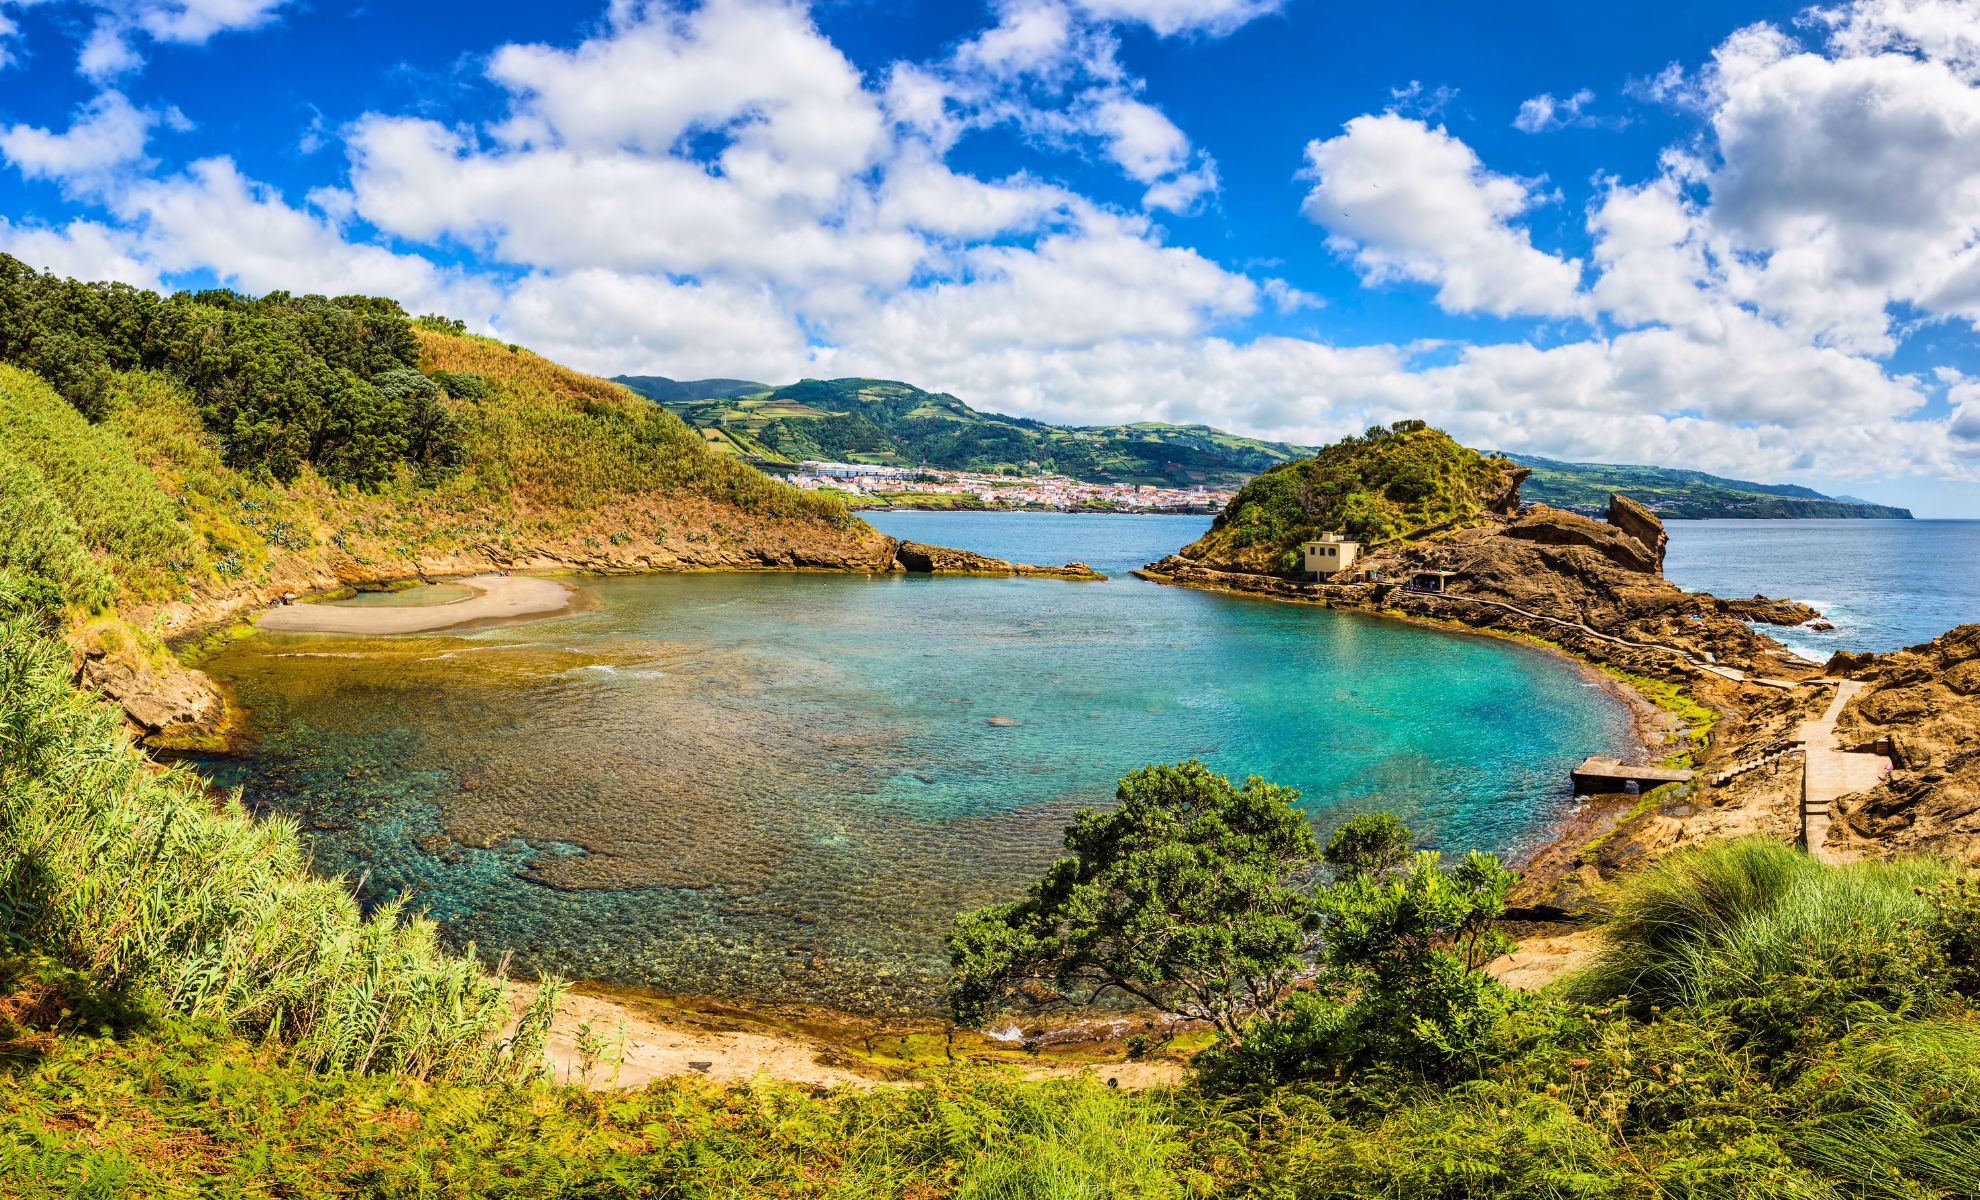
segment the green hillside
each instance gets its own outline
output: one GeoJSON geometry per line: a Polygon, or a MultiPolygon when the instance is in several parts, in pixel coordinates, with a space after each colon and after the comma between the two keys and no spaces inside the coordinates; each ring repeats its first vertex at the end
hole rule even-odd
{"type": "Polygon", "coordinates": [[[0,571],[21,593],[64,602],[73,620],[158,604],[186,603],[291,576],[409,574],[420,556],[603,543],[614,547],[715,530],[730,538],[807,525],[827,539],[872,536],[836,499],[790,488],[706,447],[694,430],[617,385],[570,371],[518,347],[463,334],[456,322],[410,318],[390,299],[275,294],[254,298],[218,291],[171,294],[56,278],[0,254],[0,571]]]}
{"type": "MultiPolygon", "coordinates": [[[[926,392],[905,383],[867,379],[805,380],[782,388],[730,378],[681,381],[659,376],[619,376],[614,380],[660,404],[702,432],[711,446],[738,457],[769,463],[819,460],[988,472],[1047,471],[1093,482],[1236,487],[1274,466],[1309,455],[1312,448],[1239,436],[1205,426],[1143,422],[1120,426],[1066,427],[976,410],[953,395],[926,392]]],[[[1667,519],[1911,518],[1908,510],[1830,496],[1796,485],[1761,484],[1673,468],[1572,463],[1518,455],[1533,474],[1521,492],[1526,500],[1592,513],[1604,511],[1611,491],[1627,494],[1667,519]]]]}
{"type": "Polygon", "coordinates": [[[653,400],[674,403],[747,396],[770,390],[769,385],[751,381],[720,378],[680,381],[658,376],[621,376],[614,380],[653,400]]]}
{"type": "Polygon", "coordinates": [[[1363,543],[1375,543],[1479,515],[1510,496],[1514,466],[1508,459],[1480,454],[1421,421],[1402,421],[1320,448],[1314,456],[1273,468],[1244,485],[1203,537],[1180,552],[1186,557],[1230,569],[1289,574],[1299,570],[1298,544],[1328,532],[1342,532],[1363,543]]]}
{"type": "Polygon", "coordinates": [[[953,395],[930,393],[903,383],[868,379],[805,380],[783,387],[762,387],[746,394],[718,394],[735,380],[682,382],[652,376],[620,376],[615,380],[655,400],[701,430],[713,445],[740,456],[771,462],[819,460],[990,472],[1044,470],[1088,481],[1140,484],[1234,486],[1266,469],[1308,452],[1300,446],[1241,437],[1205,426],[1143,422],[1125,426],[1061,427],[1034,420],[977,411],[953,395]]]}
{"type": "Polygon", "coordinates": [[[1847,518],[1856,519],[1911,519],[1907,509],[1830,496],[1796,485],[1772,485],[1723,478],[1696,471],[1647,466],[1568,463],[1520,454],[1517,461],[1533,470],[1521,492],[1526,500],[1592,513],[1605,512],[1609,494],[1617,491],[1644,504],[1664,519],[1742,518],[1747,519],[1847,518]]]}

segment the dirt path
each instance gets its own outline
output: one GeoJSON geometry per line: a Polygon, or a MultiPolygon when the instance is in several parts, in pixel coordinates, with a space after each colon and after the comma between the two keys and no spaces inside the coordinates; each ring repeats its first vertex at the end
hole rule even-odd
{"type": "Polygon", "coordinates": [[[1834,855],[1826,846],[1835,802],[1841,796],[1878,786],[1891,766],[1889,760],[1880,754],[1846,751],[1836,748],[1835,728],[1841,713],[1851,698],[1866,685],[1859,681],[1841,681],[1836,694],[1821,718],[1801,725],[1798,736],[1806,747],[1801,809],[1803,845],[1809,854],[1820,861],[1834,861],[1834,855]]]}
{"type": "Polygon", "coordinates": [[[1520,939],[1514,951],[1486,965],[1484,971],[1509,987],[1524,991],[1534,991],[1565,975],[1590,965],[1604,948],[1600,928],[1589,928],[1561,934],[1520,939]]]}
{"type": "Polygon", "coordinates": [[[253,621],[257,628],[266,631],[378,635],[422,633],[552,615],[572,609],[578,597],[575,589],[554,579],[483,574],[458,581],[477,593],[462,600],[429,605],[356,607],[325,603],[291,604],[269,609],[253,621]]]}

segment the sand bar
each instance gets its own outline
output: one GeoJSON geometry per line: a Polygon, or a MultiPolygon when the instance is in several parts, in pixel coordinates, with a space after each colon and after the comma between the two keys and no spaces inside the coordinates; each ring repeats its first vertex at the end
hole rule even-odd
{"type": "Polygon", "coordinates": [[[278,632],[313,632],[370,635],[422,633],[545,616],[572,610],[578,595],[575,589],[555,580],[490,574],[459,580],[476,594],[450,602],[419,606],[340,606],[333,603],[303,603],[271,608],[255,619],[257,629],[278,632]]]}

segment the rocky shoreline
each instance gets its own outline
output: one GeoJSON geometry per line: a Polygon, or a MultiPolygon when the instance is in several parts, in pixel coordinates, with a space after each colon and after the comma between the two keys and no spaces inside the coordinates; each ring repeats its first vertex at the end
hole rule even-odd
{"type": "MultiPolygon", "coordinates": [[[[1839,656],[1828,665],[1809,663],[1748,623],[1799,623],[1819,616],[1805,605],[1762,597],[1733,600],[1679,590],[1661,576],[1664,534],[1655,517],[1619,498],[1606,522],[1539,506],[1516,508],[1465,526],[1375,547],[1362,564],[1390,580],[1433,568],[1455,572],[1450,593],[1419,592],[1391,584],[1303,582],[1176,554],[1135,572],[1151,581],[1354,611],[1527,641],[1570,657],[1630,705],[1647,752],[1690,763],[1700,775],[1685,795],[1592,795],[1542,844],[1519,856],[1526,875],[1508,918],[1540,929],[1600,912],[1607,885],[1671,849],[1707,838],[1761,832],[1792,841],[1800,833],[1801,768],[1791,759],[1713,787],[1712,774],[1780,748],[1822,708],[1838,678],[1862,679],[1868,689],[1844,711],[1839,729],[1847,742],[1888,742],[1897,770],[1877,790],[1841,799],[1825,850],[1843,859],[1904,850],[1980,855],[1980,655],[1980,626],[1964,627],[1924,647],[1885,656],[1839,656]]],[[[701,570],[844,571],[1103,578],[1082,564],[1036,568],[950,548],[883,538],[871,556],[709,556],[709,562],[610,555],[454,554],[420,560],[418,572],[368,577],[358,570],[307,579],[321,591],[500,569],[600,575],[701,570]]],[[[904,1046],[954,1037],[938,1020],[892,1027],[853,1016],[709,999],[599,994],[595,1000],[658,1022],[656,1037],[678,1038],[682,1023],[705,1034],[785,1032],[829,1067],[881,1080],[892,1068],[846,1062],[832,1047],[892,1038],[904,1046]],[[646,1012],[655,1003],[692,1014],[646,1012]]],[[[225,740],[228,709],[209,680],[196,670],[83,650],[77,666],[83,681],[121,701],[134,724],[168,747],[175,731],[225,740]]],[[[1069,1062],[1101,1061],[1121,1053],[1113,1023],[1087,1021],[1020,1031],[1019,1041],[1060,1045],[1069,1062]]],[[[218,628],[267,601],[259,593],[299,582],[281,580],[181,609],[190,633],[218,628]]],[[[987,1041],[964,1056],[1006,1060],[1006,1048],[987,1041]]]]}

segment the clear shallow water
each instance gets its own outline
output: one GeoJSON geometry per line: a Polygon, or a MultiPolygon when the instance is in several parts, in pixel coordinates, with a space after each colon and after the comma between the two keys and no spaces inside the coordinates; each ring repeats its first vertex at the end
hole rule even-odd
{"type": "Polygon", "coordinates": [[[1570,804],[1565,771],[1587,752],[1627,748],[1628,718],[1614,699],[1565,662],[1527,647],[1371,618],[1144,584],[1124,572],[1194,538],[1204,518],[898,513],[874,521],[889,532],[1042,563],[1081,558],[1116,576],[1110,582],[807,575],[696,575],[587,581],[603,603],[596,611],[463,635],[370,639],[316,635],[255,636],[210,663],[248,705],[259,744],[244,758],[205,765],[222,782],[243,783],[250,803],[299,817],[320,869],[363,877],[368,898],[410,890],[459,939],[569,974],[690,992],[814,1001],[878,1011],[932,1006],[943,968],[940,937],[955,911],[1016,894],[1054,854],[1064,822],[1078,806],[1110,800],[1114,779],[1139,764],[1195,755],[1233,776],[1255,772],[1304,790],[1307,810],[1323,832],[1354,811],[1389,807],[1440,845],[1511,850],[1538,838],[1570,804]]]}
{"type": "Polygon", "coordinates": [[[1791,597],[1817,607],[1835,627],[1834,632],[1767,627],[1764,631],[1811,658],[1824,659],[1837,650],[1882,652],[1924,642],[1959,624],[1980,621],[1980,521],[1875,521],[1853,520],[1761,521],[1669,521],[1666,576],[1683,588],[1728,597],[1762,594],[1791,597]]]}

